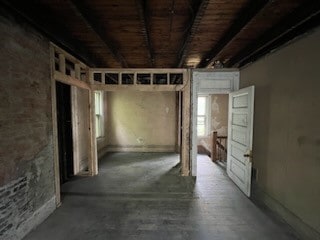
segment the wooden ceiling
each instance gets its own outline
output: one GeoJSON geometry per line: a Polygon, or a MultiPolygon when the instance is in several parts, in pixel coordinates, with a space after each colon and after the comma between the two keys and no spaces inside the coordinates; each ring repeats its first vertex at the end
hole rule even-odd
{"type": "Polygon", "coordinates": [[[1,7],[13,12],[23,20],[27,20],[44,33],[54,42],[77,56],[91,66],[99,67],[120,68],[175,68],[188,67],[192,68],[219,67],[240,67],[255,60],[297,36],[319,25],[320,21],[320,0],[186,0],[42,0],[31,0],[27,1],[15,0],[1,0],[1,7]]]}

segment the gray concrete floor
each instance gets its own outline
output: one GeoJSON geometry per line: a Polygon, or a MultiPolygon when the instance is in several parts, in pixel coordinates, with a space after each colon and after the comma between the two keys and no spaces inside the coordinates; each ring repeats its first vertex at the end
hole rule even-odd
{"type": "Polygon", "coordinates": [[[63,204],[43,223],[28,235],[24,240],[76,240],[137,239],[141,240],[166,239],[223,240],[235,239],[254,240],[287,240],[298,239],[289,227],[271,214],[254,204],[231,182],[222,168],[212,163],[208,157],[198,155],[198,176],[196,181],[190,177],[180,177],[178,164],[179,156],[175,154],[149,153],[114,153],[106,156],[101,160],[99,168],[99,176],[88,178],[80,177],[63,185],[63,204]]]}

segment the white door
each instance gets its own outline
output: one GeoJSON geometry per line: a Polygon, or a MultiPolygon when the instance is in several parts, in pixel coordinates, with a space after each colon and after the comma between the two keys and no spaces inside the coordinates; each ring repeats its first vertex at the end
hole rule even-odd
{"type": "Polygon", "coordinates": [[[254,85],[234,92],[229,94],[229,106],[228,143],[227,166],[227,172],[229,176],[242,191],[249,197],[251,188],[251,179],[252,157],[253,122],[254,98],[254,85]]]}

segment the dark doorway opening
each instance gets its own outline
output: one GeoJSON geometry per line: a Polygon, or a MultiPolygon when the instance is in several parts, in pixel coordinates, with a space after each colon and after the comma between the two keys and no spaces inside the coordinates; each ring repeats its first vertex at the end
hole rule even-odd
{"type": "Polygon", "coordinates": [[[57,112],[58,138],[59,158],[60,183],[61,184],[66,182],[74,175],[73,156],[73,148],[72,129],[72,125],[71,102],[71,86],[58,82],[56,82],[56,90],[57,112]]]}

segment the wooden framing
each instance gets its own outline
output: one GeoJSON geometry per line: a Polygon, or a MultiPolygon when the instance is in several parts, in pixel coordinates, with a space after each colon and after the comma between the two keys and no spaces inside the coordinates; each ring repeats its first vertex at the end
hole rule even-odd
{"type": "Polygon", "coordinates": [[[181,156],[181,164],[182,170],[181,172],[182,176],[190,176],[191,172],[190,158],[191,142],[191,88],[191,84],[190,80],[191,74],[191,70],[188,70],[187,74],[188,76],[188,80],[184,89],[182,99],[183,104],[182,105],[182,123],[181,156]]]}
{"type": "MultiPolygon", "coordinates": [[[[98,173],[98,165],[97,146],[95,130],[95,100],[94,91],[89,91],[89,100],[88,98],[89,104],[89,133],[90,131],[89,138],[89,167],[89,172],[91,176],[97,175],[98,173]]],[[[88,75],[88,79],[91,84],[93,80],[89,77],[89,68],[86,75],[87,77],[88,75]]]]}
{"type": "Polygon", "coordinates": [[[90,73],[91,87],[92,90],[111,91],[121,91],[125,90],[136,91],[185,91],[183,90],[186,86],[188,81],[188,74],[186,69],[138,69],[140,68],[132,69],[118,69],[98,68],[90,69],[90,73]],[[155,74],[167,74],[167,84],[153,84],[153,78],[155,74]],[[106,74],[118,74],[118,84],[106,84],[105,79],[106,74]],[[176,84],[170,83],[170,74],[181,74],[184,81],[180,84],[176,84]],[[137,80],[139,74],[150,74],[150,84],[139,84],[137,80]],[[133,74],[133,84],[126,84],[122,83],[121,78],[123,74],[133,74]],[[100,74],[101,82],[94,81],[94,74],[100,74]]]}
{"type": "MultiPolygon", "coordinates": [[[[89,113],[88,120],[89,124],[88,133],[88,161],[89,175],[93,176],[98,174],[98,166],[97,147],[95,131],[95,106],[94,91],[100,90],[105,91],[169,91],[178,92],[179,98],[179,110],[182,111],[182,116],[179,112],[179,120],[177,124],[178,131],[177,142],[177,149],[180,148],[181,162],[182,169],[181,176],[190,176],[190,131],[190,103],[191,99],[190,86],[190,70],[184,69],[126,69],[90,68],[71,55],[66,52],[55,45],[51,43],[50,50],[52,109],[53,133],[54,159],[55,185],[56,203],[58,207],[61,203],[60,190],[59,158],[57,125],[56,98],[56,81],[71,85],[73,90],[77,87],[88,91],[88,101],[89,113]],[[105,84],[105,73],[115,73],[119,74],[119,79],[124,74],[133,74],[133,84],[124,84],[120,81],[117,85],[105,84]],[[167,84],[154,84],[152,79],[155,74],[167,74],[167,84]],[[138,84],[137,79],[138,74],[150,74],[150,84],[138,84]],[[182,78],[182,82],[170,81],[171,74],[181,74],[182,78]],[[101,73],[101,82],[94,81],[94,73],[101,73]]],[[[74,151],[77,151],[77,144],[74,140],[74,151]]],[[[79,170],[78,167],[73,168],[76,174],[79,170]]],[[[76,104],[72,103],[72,108],[77,108],[76,104]]],[[[76,119],[73,112],[73,120],[76,119]]]]}
{"type": "Polygon", "coordinates": [[[50,47],[50,63],[51,89],[51,93],[52,113],[53,133],[53,152],[54,164],[55,188],[56,206],[60,206],[61,202],[60,189],[60,180],[59,170],[59,166],[58,139],[58,132],[57,119],[56,90],[56,86],[54,76],[54,69],[55,65],[54,56],[54,48],[52,44],[50,47]]]}
{"type": "Polygon", "coordinates": [[[181,115],[182,107],[182,93],[180,90],[176,95],[176,114],[177,118],[176,125],[177,132],[176,141],[176,152],[179,153],[180,153],[181,149],[181,130],[182,124],[181,126],[182,120],[182,113],[181,115]]]}
{"type": "MultiPolygon", "coordinates": [[[[58,141],[56,102],[56,80],[71,86],[72,99],[75,99],[74,92],[76,87],[87,90],[89,94],[88,101],[89,113],[88,119],[89,123],[88,134],[89,137],[88,142],[88,159],[89,175],[96,175],[98,172],[96,139],[95,138],[94,111],[94,95],[89,82],[89,68],[83,63],[55,45],[51,43],[50,48],[50,54],[51,84],[52,106],[53,135],[54,159],[55,186],[56,204],[58,207],[61,203],[60,188],[59,156],[58,141]],[[67,61],[73,65],[73,68],[67,65],[67,61]],[[83,73],[86,77],[82,77],[83,73]]],[[[77,163],[77,154],[74,154],[75,158],[75,162],[74,172],[76,173],[79,171],[77,163]]],[[[73,138],[74,152],[77,151],[77,140],[73,138]]],[[[77,107],[72,100],[72,111],[76,110],[77,107]]],[[[72,116],[73,122],[76,119],[73,111],[72,116]]],[[[73,136],[75,136],[74,131],[77,128],[73,128],[73,136]]]]}
{"type": "Polygon", "coordinates": [[[190,108],[191,104],[191,85],[190,81],[191,71],[186,69],[120,69],[98,68],[94,68],[89,70],[90,81],[92,90],[111,91],[168,91],[179,92],[182,97],[181,101],[182,105],[181,112],[182,110],[182,119],[180,119],[181,125],[182,136],[180,140],[180,133],[178,139],[181,144],[180,148],[181,152],[181,164],[182,168],[181,173],[184,176],[190,176],[190,143],[191,145],[190,136],[191,112],[190,108]],[[167,74],[167,84],[153,84],[152,78],[154,74],[167,74]],[[118,84],[105,84],[105,74],[108,73],[118,74],[118,78],[119,80],[118,84]],[[137,84],[137,74],[150,74],[151,77],[150,84],[137,84]],[[182,84],[170,84],[169,74],[182,74],[183,79],[182,84]],[[120,81],[122,74],[133,74],[134,78],[133,80],[133,84],[124,84],[120,81]],[[102,74],[99,78],[101,82],[94,81],[94,74],[96,73],[102,74]]]}

